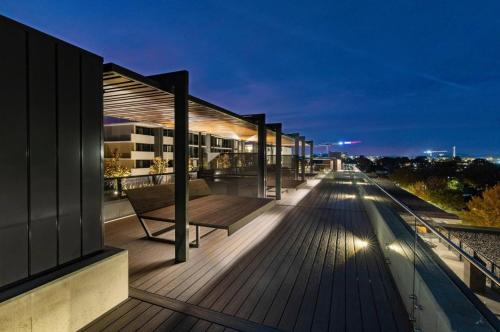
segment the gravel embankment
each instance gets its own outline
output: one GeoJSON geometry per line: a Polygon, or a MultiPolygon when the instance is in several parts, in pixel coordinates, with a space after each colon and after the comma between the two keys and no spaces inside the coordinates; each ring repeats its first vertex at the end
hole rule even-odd
{"type": "Polygon", "coordinates": [[[465,243],[475,250],[479,253],[490,259],[494,261],[497,266],[500,265],[500,234],[494,234],[475,232],[464,231],[460,231],[452,230],[451,234],[461,239],[465,243]]]}

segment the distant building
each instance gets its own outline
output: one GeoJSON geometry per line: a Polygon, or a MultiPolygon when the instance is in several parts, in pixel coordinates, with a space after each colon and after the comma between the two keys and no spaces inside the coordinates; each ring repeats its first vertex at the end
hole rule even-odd
{"type": "Polygon", "coordinates": [[[337,152],[339,151],[335,152],[331,151],[328,153],[328,157],[331,158],[342,159],[343,157],[343,153],[341,152],[337,152]]]}
{"type": "MultiPolygon", "coordinates": [[[[119,163],[124,166],[130,169],[132,175],[141,175],[149,173],[149,168],[155,156],[160,156],[161,154],[155,146],[155,132],[159,132],[162,128],[157,126],[145,123],[129,123],[108,124],[104,126],[104,159],[109,160],[114,157],[115,153],[119,155],[119,163]]],[[[169,159],[173,159],[172,155],[169,159]]]]}
{"type": "MultiPolygon", "coordinates": [[[[135,122],[124,122],[120,123],[104,124],[104,159],[108,160],[112,159],[115,153],[119,154],[119,164],[128,168],[131,170],[131,175],[144,175],[149,174],[150,168],[155,157],[162,157],[167,163],[167,173],[173,172],[174,158],[174,130],[172,129],[149,123],[135,122]]],[[[221,153],[253,152],[256,148],[253,144],[245,144],[237,140],[218,137],[213,135],[190,132],[188,138],[189,145],[190,167],[191,170],[198,170],[200,166],[199,161],[201,152],[205,157],[205,161],[209,161],[221,153]]]]}

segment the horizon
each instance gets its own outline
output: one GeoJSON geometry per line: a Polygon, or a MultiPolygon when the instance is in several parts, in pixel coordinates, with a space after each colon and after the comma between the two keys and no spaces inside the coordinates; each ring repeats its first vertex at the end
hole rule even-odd
{"type": "Polygon", "coordinates": [[[183,69],[191,73],[191,93],[236,112],[246,114],[259,112],[268,114],[268,121],[282,120],[286,132],[299,132],[319,143],[346,139],[364,141],[346,151],[350,154],[379,155],[420,155],[429,148],[448,150],[456,144],[458,155],[500,156],[499,121],[497,108],[500,103],[500,45],[495,41],[500,32],[500,24],[496,17],[500,4],[492,1],[480,6],[464,3],[431,4],[386,2],[362,7],[341,2],[333,4],[323,1],[308,7],[293,4],[254,2],[250,4],[234,4],[215,1],[199,4],[187,4],[182,2],[137,4],[131,1],[91,4],[81,1],[66,3],[28,0],[23,2],[5,1],[0,4],[0,13],[23,23],[104,56],[106,62],[113,62],[146,75],[183,69]]]}

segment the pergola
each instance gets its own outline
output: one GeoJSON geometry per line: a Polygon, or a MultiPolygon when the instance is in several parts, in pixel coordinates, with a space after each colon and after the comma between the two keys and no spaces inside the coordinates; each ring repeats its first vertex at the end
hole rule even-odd
{"type": "Polygon", "coordinates": [[[182,71],[146,77],[115,64],[104,64],[103,75],[103,111],[105,116],[109,116],[127,119],[132,121],[153,123],[168,127],[173,127],[175,131],[174,149],[175,199],[175,214],[176,218],[175,231],[176,261],[181,262],[186,261],[188,257],[189,240],[187,211],[188,193],[188,135],[189,131],[212,134],[228,138],[257,143],[258,187],[258,197],[265,197],[266,187],[266,145],[267,137],[273,137],[274,144],[281,140],[281,132],[269,135],[269,131],[265,123],[265,114],[259,114],[242,116],[190,95],[188,85],[188,71],[182,71]]]}
{"type": "MultiPolygon", "coordinates": [[[[169,85],[165,86],[160,83],[162,79],[168,79],[172,77],[172,73],[146,77],[114,64],[104,64],[103,82],[104,96],[104,115],[128,119],[132,121],[156,123],[168,127],[174,127],[175,122],[174,87],[169,85]]],[[[188,95],[189,123],[189,130],[199,132],[207,132],[227,138],[257,142],[257,124],[249,119],[193,96],[188,95]]]]}

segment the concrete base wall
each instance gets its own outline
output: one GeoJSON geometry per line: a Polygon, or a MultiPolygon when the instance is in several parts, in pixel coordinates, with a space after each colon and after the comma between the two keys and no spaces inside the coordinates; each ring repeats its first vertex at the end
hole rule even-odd
{"type": "Polygon", "coordinates": [[[102,215],[105,222],[111,220],[128,216],[135,214],[132,206],[127,198],[116,200],[112,201],[104,202],[103,207],[103,211],[102,215]]]}
{"type": "Polygon", "coordinates": [[[111,256],[17,296],[0,304],[0,331],[74,331],[81,328],[128,298],[128,251],[122,251],[111,256]]]}

